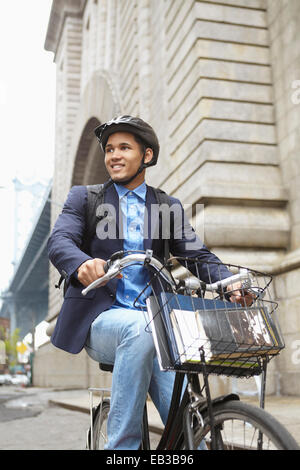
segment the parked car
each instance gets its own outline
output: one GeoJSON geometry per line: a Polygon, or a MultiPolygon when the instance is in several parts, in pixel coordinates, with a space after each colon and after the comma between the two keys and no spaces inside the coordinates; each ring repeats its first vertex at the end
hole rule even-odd
{"type": "Polygon", "coordinates": [[[21,385],[25,386],[29,384],[29,380],[27,376],[28,375],[20,374],[16,374],[18,375],[13,375],[11,379],[11,383],[14,385],[21,385]]]}
{"type": "Polygon", "coordinates": [[[7,385],[12,384],[12,378],[11,374],[0,374],[0,385],[7,385]]]}

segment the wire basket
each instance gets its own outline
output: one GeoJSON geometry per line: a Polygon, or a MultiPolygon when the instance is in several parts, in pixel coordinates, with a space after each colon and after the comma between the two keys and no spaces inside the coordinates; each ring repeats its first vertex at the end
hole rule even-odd
{"type": "Polygon", "coordinates": [[[251,306],[230,301],[234,291],[229,287],[226,291],[220,288],[218,293],[207,292],[204,285],[196,290],[189,287],[191,279],[200,278],[209,284],[228,277],[228,270],[234,274],[245,268],[217,263],[201,263],[198,259],[180,258],[172,258],[172,274],[181,279],[175,288],[168,283],[157,273],[152,276],[150,283],[152,291],[146,302],[149,321],[148,327],[152,333],[161,369],[202,373],[205,366],[207,372],[222,375],[241,377],[250,377],[261,373],[264,359],[270,360],[285,347],[275,312],[277,304],[272,298],[271,279],[269,275],[248,269],[247,275],[238,291],[243,295],[251,295],[253,300],[251,306]]]}

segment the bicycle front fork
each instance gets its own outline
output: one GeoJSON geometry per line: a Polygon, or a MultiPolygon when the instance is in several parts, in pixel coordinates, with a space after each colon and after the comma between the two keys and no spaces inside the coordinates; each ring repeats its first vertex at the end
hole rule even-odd
{"type": "Polygon", "coordinates": [[[189,402],[185,408],[183,415],[183,429],[184,433],[185,447],[190,450],[196,450],[194,427],[194,422],[196,422],[197,428],[200,429],[204,427],[204,422],[201,414],[199,410],[200,405],[207,401],[200,393],[199,380],[195,381],[195,376],[192,374],[188,374],[188,382],[187,389],[189,397],[189,402]]]}
{"type": "Polygon", "coordinates": [[[195,442],[194,423],[196,418],[197,429],[201,430],[204,426],[203,419],[199,409],[202,404],[206,404],[210,424],[211,436],[211,441],[210,445],[212,450],[222,448],[222,444],[220,441],[220,433],[215,427],[213,409],[208,378],[208,375],[205,362],[205,355],[203,349],[200,349],[200,354],[202,366],[202,373],[204,381],[205,397],[202,396],[198,377],[196,379],[194,374],[187,374],[188,380],[188,384],[187,388],[189,396],[189,402],[184,411],[183,422],[184,436],[186,448],[194,450],[196,446],[195,442]]]}

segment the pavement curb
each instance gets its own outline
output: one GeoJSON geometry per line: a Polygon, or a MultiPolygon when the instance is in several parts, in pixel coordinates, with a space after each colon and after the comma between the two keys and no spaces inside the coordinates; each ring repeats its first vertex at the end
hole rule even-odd
{"type": "MultiPolygon", "coordinates": [[[[266,396],[266,410],[285,426],[299,444],[300,446],[300,397],[286,396],[266,396]]],[[[88,414],[90,409],[88,396],[82,396],[84,395],[71,398],[49,398],[49,404],[63,407],[70,410],[82,412],[88,414]]],[[[148,419],[150,431],[156,434],[161,435],[163,431],[163,426],[157,411],[151,400],[148,400],[147,404],[148,410],[148,419]]],[[[248,397],[240,396],[241,400],[252,404],[258,406],[258,401],[257,397],[248,397]]]]}
{"type": "MultiPolygon", "coordinates": [[[[54,406],[59,406],[69,410],[80,412],[82,412],[88,414],[90,413],[90,408],[84,405],[82,405],[65,401],[52,399],[48,400],[49,405],[54,406]]],[[[148,410],[148,424],[150,432],[152,432],[159,435],[162,435],[163,431],[163,427],[158,425],[154,422],[152,422],[151,418],[152,404],[149,403],[148,410]]]]}

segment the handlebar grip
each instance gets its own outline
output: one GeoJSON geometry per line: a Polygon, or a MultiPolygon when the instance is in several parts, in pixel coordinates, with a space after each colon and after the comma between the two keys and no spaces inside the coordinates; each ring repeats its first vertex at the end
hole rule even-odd
{"type": "Polygon", "coordinates": [[[124,252],[122,249],[121,251],[115,252],[111,257],[106,263],[103,268],[105,273],[109,272],[108,271],[108,270],[113,263],[115,261],[124,257],[124,252]]]}
{"type": "Polygon", "coordinates": [[[105,273],[107,273],[109,268],[109,262],[106,262],[104,266],[103,267],[105,273]]]}

